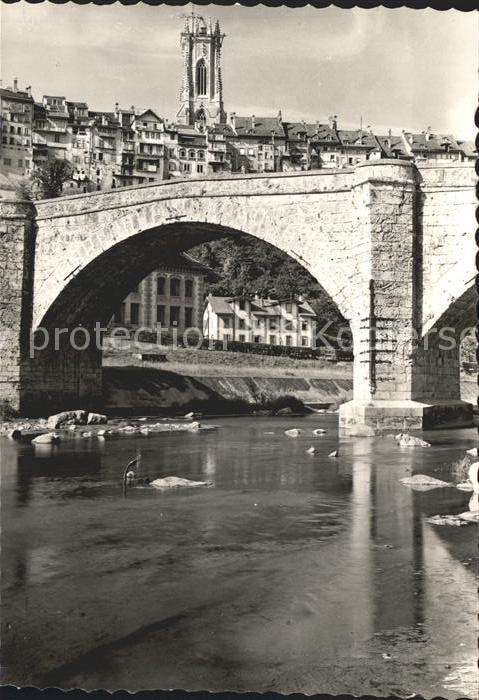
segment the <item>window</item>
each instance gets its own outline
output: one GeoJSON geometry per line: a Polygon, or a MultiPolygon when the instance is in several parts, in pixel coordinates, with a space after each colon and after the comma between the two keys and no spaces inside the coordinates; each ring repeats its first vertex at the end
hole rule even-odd
{"type": "Polygon", "coordinates": [[[30,167],[30,161],[27,159],[25,159],[25,167],[28,168],[30,167]]]}
{"type": "Polygon", "coordinates": [[[174,158],[175,156],[175,152],[174,148],[170,148],[169,147],[168,152],[170,158],[174,158]]]}
{"type": "Polygon", "coordinates": [[[171,278],[170,281],[170,295],[172,296],[176,296],[176,297],[180,296],[180,279],[178,278],[171,278]]]}
{"type": "Polygon", "coordinates": [[[227,317],[223,319],[223,327],[225,328],[229,328],[230,326],[230,319],[227,317]]]}
{"type": "Polygon", "coordinates": [[[166,279],[163,277],[158,277],[157,280],[157,294],[159,295],[163,295],[165,294],[166,284],[166,279]]]}
{"type": "Polygon", "coordinates": [[[190,298],[193,296],[193,281],[189,279],[188,278],[185,282],[185,297],[190,298]]]}
{"type": "Polygon", "coordinates": [[[256,319],[255,323],[255,327],[258,328],[262,327],[261,326],[261,321],[260,319],[256,319]]]}
{"type": "Polygon", "coordinates": [[[240,299],[239,302],[239,306],[240,310],[245,310],[246,306],[246,301],[244,299],[240,299]]]}
{"type": "Polygon", "coordinates": [[[291,346],[292,344],[292,337],[289,335],[288,334],[285,338],[285,341],[287,346],[291,346]]]}
{"type": "Polygon", "coordinates": [[[239,329],[245,329],[245,321],[244,319],[240,319],[239,322],[239,329]]]}
{"type": "Polygon", "coordinates": [[[170,309],[170,324],[173,325],[178,325],[180,317],[180,307],[178,306],[171,306],[170,309]]]}
{"type": "Polygon", "coordinates": [[[244,148],[241,148],[239,149],[240,155],[245,155],[245,150],[244,148]]]}
{"type": "Polygon", "coordinates": [[[285,324],[285,330],[288,331],[292,331],[293,329],[293,325],[292,321],[286,321],[285,324]]]}
{"type": "Polygon", "coordinates": [[[271,345],[275,345],[276,343],[276,336],[272,335],[270,335],[269,338],[269,344],[271,345]]]}
{"type": "Polygon", "coordinates": [[[250,156],[254,156],[255,154],[255,153],[254,149],[250,148],[249,150],[248,148],[248,155],[250,156]]]}
{"type": "Polygon", "coordinates": [[[188,155],[189,159],[190,159],[194,160],[195,158],[195,152],[194,150],[190,150],[188,155]]]}
{"type": "Polygon", "coordinates": [[[190,307],[185,307],[185,327],[191,327],[193,323],[193,309],[190,307]]]}
{"type": "Polygon", "coordinates": [[[186,153],[185,149],[181,149],[179,153],[180,158],[184,158],[186,157],[186,153]]]}
{"type": "Polygon", "coordinates": [[[9,158],[5,158],[3,159],[4,165],[9,166],[11,166],[11,159],[9,158]]]}
{"type": "Polygon", "coordinates": [[[306,336],[302,336],[301,338],[301,342],[302,346],[307,346],[309,345],[308,338],[306,336]]]}
{"type": "Polygon", "coordinates": [[[156,316],[157,323],[159,323],[162,325],[166,324],[165,323],[165,306],[163,305],[157,305],[157,309],[156,316]]]}
{"type": "Polygon", "coordinates": [[[207,95],[207,74],[206,65],[204,59],[200,59],[196,66],[196,86],[198,95],[207,95]]]}
{"type": "Polygon", "coordinates": [[[200,160],[204,160],[204,151],[200,150],[199,152],[198,150],[198,159],[200,160]]]}
{"type": "Polygon", "coordinates": [[[292,313],[292,303],[287,301],[285,309],[287,313],[292,313]]]}
{"type": "Polygon", "coordinates": [[[18,159],[18,167],[21,168],[23,167],[23,159],[18,159]]]}
{"type": "Polygon", "coordinates": [[[131,303],[130,306],[130,322],[133,324],[138,324],[139,322],[139,311],[140,307],[139,303],[131,303]]]}
{"type": "Polygon", "coordinates": [[[184,163],[183,166],[183,171],[186,172],[190,172],[191,170],[191,164],[189,163],[184,163]]]}
{"type": "Polygon", "coordinates": [[[154,182],[156,180],[153,178],[148,178],[149,183],[150,182],[154,182]]]}
{"type": "Polygon", "coordinates": [[[55,134],[55,135],[54,139],[55,143],[59,143],[60,141],[60,136],[59,134],[55,134]]]}
{"type": "Polygon", "coordinates": [[[308,330],[308,323],[304,321],[302,321],[301,326],[301,330],[304,330],[302,331],[308,330]]]}
{"type": "Polygon", "coordinates": [[[204,169],[202,164],[198,164],[197,167],[197,172],[199,173],[203,173],[204,169]]]}
{"type": "Polygon", "coordinates": [[[276,331],[277,327],[276,319],[270,319],[269,328],[276,331]]]}
{"type": "Polygon", "coordinates": [[[245,342],[245,334],[240,334],[239,337],[239,341],[241,342],[245,342]]]}
{"type": "Polygon", "coordinates": [[[5,137],[2,137],[2,143],[4,144],[8,144],[8,140],[7,137],[3,136],[5,137]]]}
{"type": "Polygon", "coordinates": [[[353,163],[353,159],[352,157],[348,157],[348,164],[352,164],[353,163]]]}
{"type": "Polygon", "coordinates": [[[117,309],[114,315],[114,321],[117,323],[124,323],[125,313],[125,305],[126,304],[122,303],[119,309],[117,309]]]}
{"type": "Polygon", "coordinates": [[[261,336],[255,335],[254,338],[254,342],[256,343],[260,343],[261,341],[261,336]]]}

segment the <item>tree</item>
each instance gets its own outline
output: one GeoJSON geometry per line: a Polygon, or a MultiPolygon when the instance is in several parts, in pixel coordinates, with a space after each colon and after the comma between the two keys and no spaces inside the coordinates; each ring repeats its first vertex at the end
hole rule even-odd
{"type": "Polygon", "coordinates": [[[334,329],[343,326],[345,322],[335,303],[309,272],[301,265],[286,254],[267,243],[249,236],[243,236],[233,239],[227,237],[197,246],[190,251],[191,255],[215,271],[219,277],[218,281],[210,284],[208,290],[211,294],[221,296],[258,293],[261,297],[284,298],[301,295],[309,300],[318,318],[320,324],[331,321],[330,332],[334,334],[334,329]]]}
{"type": "Polygon", "coordinates": [[[54,157],[49,157],[47,161],[42,165],[35,168],[32,178],[35,184],[40,198],[55,198],[61,196],[64,182],[68,181],[72,177],[73,169],[69,162],[65,160],[61,160],[54,157]]]}

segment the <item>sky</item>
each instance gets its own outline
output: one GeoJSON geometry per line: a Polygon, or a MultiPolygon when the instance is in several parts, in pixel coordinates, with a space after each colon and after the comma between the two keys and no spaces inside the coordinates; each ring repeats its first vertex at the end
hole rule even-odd
{"type": "MultiPolygon", "coordinates": [[[[281,109],[284,120],[326,121],[329,115],[337,114],[339,127],[352,128],[370,125],[386,134],[388,128],[421,131],[430,126],[433,130],[466,139],[475,138],[474,111],[477,104],[478,14],[473,12],[377,8],[369,9],[254,7],[211,5],[194,9],[205,17],[218,18],[226,37],[223,44],[222,63],[225,109],[241,115],[273,116],[281,109]]],[[[16,4],[1,4],[1,74],[4,88],[18,77],[20,90],[30,84],[36,101],[44,94],[64,95],[69,100],[86,101],[91,109],[112,111],[116,101],[123,107],[150,108],[172,121],[177,114],[182,62],[179,38],[185,13],[191,12],[193,5],[182,7],[114,4],[105,6],[49,3],[30,4],[22,0],[16,4]]]]}

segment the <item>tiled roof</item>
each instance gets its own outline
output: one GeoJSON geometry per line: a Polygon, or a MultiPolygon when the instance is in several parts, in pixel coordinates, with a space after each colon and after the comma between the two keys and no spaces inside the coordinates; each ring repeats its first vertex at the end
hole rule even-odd
{"type": "Polygon", "coordinates": [[[149,109],[148,109],[143,112],[142,113],[135,116],[135,121],[138,121],[145,118],[146,115],[151,114],[157,121],[164,122],[164,119],[163,119],[156,114],[153,110],[149,109]]]}
{"type": "Polygon", "coordinates": [[[359,147],[370,148],[374,148],[378,146],[375,136],[368,131],[357,129],[358,130],[338,130],[338,134],[341,144],[346,145],[353,145],[359,147]]]}
{"type": "MultiPolygon", "coordinates": [[[[231,297],[222,297],[209,295],[208,299],[214,312],[218,314],[223,314],[233,315],[233,310],[230,305],[233,300],[243,298],[249,299],[250,303],[250,313],[255,316],[259,316],[276,317],[281,315],[281,303],[290,300],[264,299],[261,304],[260,301],[248,296],[231,297]]],[[[305,316],[316,316],[308,301],[297,301],[299,314],[305,316]]]]}
{"type": "Polygon", "coordinates": [[[402,157],[410,157],[405,146],[404,142],[400,136],[376,136],[377,139],[381,145],[385,153],[386,157],[395,157],[395,153],[398,152],[400,153],[402,157]],[[389,145],[389,138],[391,139],[390,146],[389,145]]]}
{"type": "Polygon", "coordinates": [[[34,102],[33,98],[26,92],[22,91],[16,91],[5,88],[0,88],[0,97],[4,97],[10,99],[15,99],[23,101],[34,102]]]}
{"type": "Polygon", "coordinates": [[[233,311],[230,306],[226,300],[226,297],[221,297],[209,295],[207,298],[207,300],[210,305],[212,309],[216,314],[229,315],[233,315],[233,311]]]}
{"type": "Polygon", "coordinates": [[[338,139],[334,129],[327,124],[298,122],[284,122],[284,126],[288,139],[296,139],[301,138],[304,133],[313,141],[319,141],[338,142],[338,139]]]}
{"type": "Polygon", "coordinates": [[[235,116],[235,131],[238,136],[246,136],[271,137],[273,131],[275,131],[275,135],[280,138],[285,136],[285,132],[282,124],[277,117],[254,117],[254,129],[252,117],[247,117],[235,116]]]}
{"type": "Polygon", "coordinates": [[[215,124],[206,128],[208,132],[214,134],[218,133],[227,136],[234,136],[233,130],[230,124],[215,124]]]}
{"type": "Polygon", "coordinates": [[[477,149],[475,143],[472,141],[457,141],[458,145],[461,150],[466,156],[471,157],[477,157],[477,149]]]}
{"type": "Polygon", "coordinates": [[[436,151],[444,151],[446,143],[449,143],[450,150],[460,151],[461,150],[453,136],[449,135],[435,134],[431,134],[429,138],[426,138],[426,133],[421,133],[419,134],[412,134],[412,141],[411,148],[413,151],[427,151],[431,152],[436,151]]]}

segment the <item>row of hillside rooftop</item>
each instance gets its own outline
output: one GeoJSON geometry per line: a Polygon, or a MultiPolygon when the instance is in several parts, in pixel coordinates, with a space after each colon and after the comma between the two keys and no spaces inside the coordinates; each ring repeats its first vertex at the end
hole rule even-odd
{"type": "Polygon", "coordinates": [[[144,184],[171,178],[200,177],[214,173],[253,173],[351,167],[365,160],[388,158],[418,161],[474,161],[478,155],[473,143],[457,140],[454,136],[434,133],[429,127],[421,133],[378,134],[370,127],[348,130],[340,128],[336,117],[313,123],[286,121],[280,111],[275,117],[240,116],[232,112],[220,122],[208,125],[200,119],[193,124],[175,124],[159,116],[152,110],[123,109],[117,104],[112,112],[93,111],[85,102],[68,101],[64,96],[43,96],[41,102],[34,99],[29,88],[20,91],[15,80],[12,87],[0,88],[2,140],[0,154],[0,172],[8,177],[28,176],[51,157],[67,160],[73,168],[72,179],[64,185],[64,192],[86,191],[144,184]]]}

